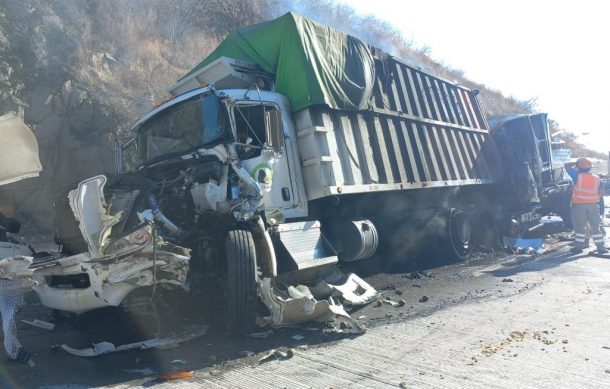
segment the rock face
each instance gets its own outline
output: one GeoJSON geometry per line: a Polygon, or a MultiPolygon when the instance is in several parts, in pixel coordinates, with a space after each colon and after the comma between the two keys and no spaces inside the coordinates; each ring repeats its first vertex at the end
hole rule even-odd
{"type": "Polygon", "coordinates": [[[80,17],[76,8],[70,12],[54,3],[56,10],[34,1],[7,0],[0,5],[0,113],[15,112],[22,117],[35,133],[39,143],[43,171],[39,177],[0,187],[0,205],[4,211],[23,220],[27,231],[28,226],[36,226],[46,232],[51,230],[53,222],[52,203],[59,194],[73,188],[74,183],[85,177],[111,170],[113,166],[112,139],[111,135],[116,125],[110,118],[110,114],[75,74],[72,62],[76,56],[78,31],[71,30],[63,20],[70,21],[80,17]]]}

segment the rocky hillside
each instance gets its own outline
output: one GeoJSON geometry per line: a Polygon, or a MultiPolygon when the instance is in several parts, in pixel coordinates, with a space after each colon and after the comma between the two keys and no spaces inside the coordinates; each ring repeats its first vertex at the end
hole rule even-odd
{"type": "Polygon", "coordinates": [[[522,113],[532,110],[531,103],[504,97],[501,93],[465,79],[460,71],[442,66],[426,56],[426,50],[415,47],[390,26],[374,18],[360,18],[348,7],[336,4],[331,0],[209,0],[205,1],[191,0],[93,0],[87,1],[3,0],[0,4],[0,114],[12,111],[20,113],[34,130],[39,141],[44,170],[40,178],[27,180],[8,188],[0,188],[0,206],[13,210],[22,218],[49,229],[52,224],[52,203],[57,196],[63,194],[82,178],[113,170],[113,146],[125,138],[133,121],[166,96],[166,88],[209,53],[232,28],[271,19],[292,10],[326,23],[384,49],[434,74],[480,90],[487,114],[522,113]]]}

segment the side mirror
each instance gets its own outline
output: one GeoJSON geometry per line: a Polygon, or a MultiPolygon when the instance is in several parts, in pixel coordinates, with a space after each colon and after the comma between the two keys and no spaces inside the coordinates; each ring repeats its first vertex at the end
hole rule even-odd
{"type": "Polygon", "coordinates": [[[280,110],[274,107],[266,107],[264,112],[266,143],[267,145],[273,152],[277,159],[282,156],[284,152],[284,138],[281,114],[280,110]]]}

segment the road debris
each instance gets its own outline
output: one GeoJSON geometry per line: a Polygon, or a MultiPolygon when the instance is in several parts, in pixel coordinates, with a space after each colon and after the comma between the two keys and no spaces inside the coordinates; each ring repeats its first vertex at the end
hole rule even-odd
{"type": "Polygon", "coordinates": [[[383,303],[390,305],[394,307],[398,307],[399,305],[399,303],[393,301],[387,297],[383,300],[383,303]]]}
{"type": "Polygon", "coordinates": [[[21,320],[23,323],[36,327],[51,331],[55,328],[55,324],[53,323],[37,319],[35,319],[31,321],[25,320],[21,320]]]}
{"type": "Polygon", "coordinates": [[[285,360],[293,357],[294,356],[294,352],[291,348],[284,352],[280,350],[274,349],[271,350],[271,351],[262,357],[258,360],[259,363],[263,363],[268,362],[272,360],[285,360]]]}
{"type": "Polygon", "coordinates": [[[351,305],[365,305],[375,300],[378,296],[378,292],[368,283],[354,273],[350,273],[346,275],[337,270],[317,285],[309,289],[316,298],[321,299],[331,296],[336,296],[340,297],[347,303],[351,305]]]}
{"type": "Polygon", "coordinates": [[[163,375],[156,377],[156,380],[160,382],[164,382],[193,378],[194,376],[193,371],[183,371],[181,372],[171,373],[163,375]]]}
{"type": "Polygon", "coordinates": [[[117,346],[109,342],[105,342],[95,343],[91,348],[79,349],[75,349],[64,344],[60,345],[62,349],[71,354],[83,357],[92,357],[112,353],[133,350],[143,350],[153,348],[159,348],[161,349],[173,347],[181,343],[195,339],[206,334],[209,326],[201,326],[193,330],[184,331],[175,335],[163,338],[153,338],[148,340],[117,346]]]}
{"type": "Polygon", "coordinates": [[[519,253],[526,253],[528,250],[527,254],[532,255],[536,254],[541,252],[543,248],[543,240],[538,238],[533,239],[517,238],[506,236],[503,239],[503,243],[505,248],[513,251],[519,253]]]}
{"type": "MultiPolygon", "coordinates": [[[[310,321],[327,322],[337,320],[348,321],[352,323],[355,330],[360,331],[361,327],[349,315],[336,297],[330,296],[323,300],[319,300],[323,295],[320,287],[313,288],[319,298],[315,298],[311,288],[303,285],[289,286],[285,291],[272,286],[270,278],[263,278],[259,285],[259,292],[262,300],[272,314],[261,321],[275,327],[290,326],[310,321]]],[[[376,295],[376,291],[365,282],[357,282],[360,278],[352,274],[346,278],[345,285],[350,285],[345,287],[334,285],[328,289],[341,292],[342,297],[354,305],[359,304],[365,304],[372,301],[369,296],[376,295]],[[346,292],[350,288],[357,289],[352,293],[346,292]],[[367,285],[370,289],[364,289],[367,285]]]]}
{"type": "Polygon", "coordinates": [[[271,329],[261,332],[254,333],[248,334],[248,336],[261,339],[264,339],[268,337],[273,334],[274,334],[274,330],[272,329],[271,329]]]}
{"type": "Polygon", "coordinates": [[[152,369],[150,368],[142,368],[140,369],[124,369],[123,371],[130,374],[138,374],[144,376],[150,376],[154,374],[156,372],[152,369]]]}

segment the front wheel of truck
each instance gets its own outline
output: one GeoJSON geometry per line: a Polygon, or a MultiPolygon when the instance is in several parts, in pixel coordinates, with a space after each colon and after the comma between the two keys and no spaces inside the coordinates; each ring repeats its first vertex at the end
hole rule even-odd
{"type": "Polygon", "coordinates": [[[251,233],[245,230],[230,230],[225,239],[227,289],[226,319],[229,332],[234,335],[243,335],[255,330],[256,317],[258,301],[256,279],[256,252],[254,242],[251,233]]]}

